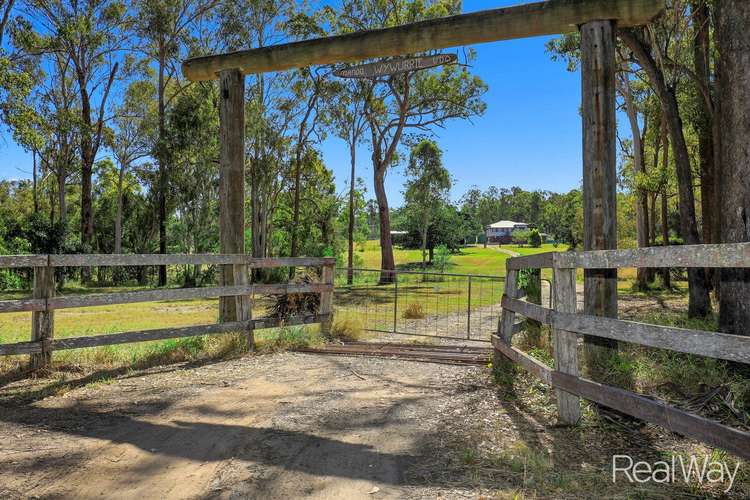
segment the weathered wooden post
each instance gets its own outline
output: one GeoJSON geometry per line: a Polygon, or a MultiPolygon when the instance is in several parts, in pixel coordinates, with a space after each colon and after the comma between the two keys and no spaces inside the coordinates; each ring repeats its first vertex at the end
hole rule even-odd
{"type": "MultiPolygon", "coordinates": [[[[498,327],[498,335],[503,343],[511,347],[516,312],[503,308],[498,327]]],[[[510,260],[509,258],[506,262],[506,272],[504,296],[514,299],[518,297],[518,270],[512,269],[507,265],[510,260]]],[[[493,349],[493,370],[498,370],[511,363],[498,349],[493,349]]]]}
{"type": "MultiPolygon", "coordinates": [[[[244,254],[245,205],[244,96],[244,75],[237,69],[229,69],[220,71],[220,102],[219,106],[220,122],[219,138],[220,142],[220,183],[219,187],[220,209],[220,253],[225,254],[244,254]]],[[[245,321],[251,318],[250,300],[248,296],[220,297],[220,314],[219,318],[221,322],[245,321]]],[[[221,286],[243,285],[248,283],[247,266],[242,264],[222,265],[220,280],[221,286]]],[[[252,347],[252,330],[249,335],[249,346],[252,347]]]]}
{"type": "MultiPolygon", "coordinates": [[[[617,245],[616,220],[616,146],[615,79],[615,22],[607,20],[584,23],[581,27],[582,110],[583,118],[583,182],[584,216],[584,250],[598,250],[615,249],[617,245]]],[[[584,286],[584,306],[586,314],[611,317],[617,317],[617,269],[594,269],[585,271],[584,286]]],[[[585,336],[587,372],[596,380],[603,358],[608,357],[617,346],[617,342],[599,337],[585,336]]],[[[564,301],[565,297],[557,295],[557,299],[564,301]]]]}
{"type": "MultiPolygon", "coordinates": [[[[333,289],[322,292],[321,291],[319,313],[322,318],[320,323],[321,333],[325,336],[330,335],[333,322],[333,310],[332,306],[333,300],[333,289]]],[[[326,285],[334,286],[334,277],[335,263],[329,263],[331,264],[326,264],[322,267],[321,282],[326,285]]]]}
{"type": "MultiPolygon", "coordinates": [[[[31,341],[40,341],[42,344],[42,352],[31,355],[31,366],[34,370],[47,368],[51,362],[51,341],[54,336],[54,311],[36,311],[32,313],[32,330],[31,341]]],[[[35,299],[47,299],[55,296],[55,281],[54,268],[47,266],[34,268],[32,297],[35,299]]]]}
{"type": "MultiPolygon", "coordinates": [[[[576,268],[560,268],[555,254],[553,259],[555,310],[564,313],[576,313],[577,302],[576,291],[576,268]]],[[[553,350],[556,370],[574,376],[578,376],[577,334],[554,328],[553,335],[553,350]]],[[[580,398],[575,395],[556,388],[558,415],[560,422],[570,426],[577,423],[581,416],[580,403],[580,398]]]]}

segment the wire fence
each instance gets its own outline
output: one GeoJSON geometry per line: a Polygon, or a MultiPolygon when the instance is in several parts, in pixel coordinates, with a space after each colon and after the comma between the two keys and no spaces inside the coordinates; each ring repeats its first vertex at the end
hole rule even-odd
{"type": "Polygon", "coordinates": [[[372,269],[355,269],[337,268],[335,276],[334,304],[337,316],[351,317],[362,323],[365,330],[384,333],[448,338],[489,342],[491,334],[497,330],[497,324],[502,310],[501,303],[504,286],[504,278],[499,276],[452,274],[412,271],[384,271],[372,269]],[[351,270],[351,283],[347,280],[351,270]]]}

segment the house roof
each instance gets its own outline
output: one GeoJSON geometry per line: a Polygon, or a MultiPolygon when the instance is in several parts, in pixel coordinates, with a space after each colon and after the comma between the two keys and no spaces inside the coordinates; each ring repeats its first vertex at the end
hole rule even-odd
{"type": "Polygon", "coordinates": [[[523,222],[517,222],[506,220],[501,221],[497,222],[490,225],[489,228],[504,229],[513,229],[519,226],[528,226],[528,224],[523,222]]]}

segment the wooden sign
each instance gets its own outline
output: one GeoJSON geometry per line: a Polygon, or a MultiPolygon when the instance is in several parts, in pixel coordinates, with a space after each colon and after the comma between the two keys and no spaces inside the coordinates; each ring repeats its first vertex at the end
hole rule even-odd
{"type": "Polygon", "coordinates": [[[438,55],[396,59],[360,65],[335,71],[333,75],[344,78],[374,78],[412,71],[422,70],[443,65],[456,63],[458,59],[457,55],[453,54],[438,54],[438,55]]]}

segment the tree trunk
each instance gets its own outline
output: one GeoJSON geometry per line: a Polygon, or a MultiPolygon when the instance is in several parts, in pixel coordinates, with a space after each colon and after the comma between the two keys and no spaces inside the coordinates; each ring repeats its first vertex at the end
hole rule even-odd
{"type": "Polygon", "coordinates": [[[37,163],[37,157],[36,150],[32,150],[33,162],[33,193],[32,191],[33,199],[33,204],[34,214],[37,214],[39,210],[38,193],[37,163]]]}
{"type": "MultiPolygon", "coordinates": [[[[91,117],[91,105],[90,96],[86,87],[86,76],[81,68],[77,68],[76,74],[79,88],[81,112],[80,152],[81,158],[81,222],[80,230],[81,238],[81,250],[85,253],[90,253],[92,249],[92,242],[94,229],[92,195],[92,181],[93,165],[95,160],[96,150],[92,135],[93,127],[91,117]]],[[[91,281],[91,269],[84,266],[81,270],[81,283],[87,283],[91,281]]]]}
{"type": "MultiPolygon", "coordinates": [[[[750,242],[750,140],[750,44],[747,37],[750,32],[750,3],[745,0],[723,0],[716,3],[716,25],[720,72],[719,81],[719,99],[722,112],[719,117],[723,134],[721,142],[721,162],[722,174],[720,186],[721,214],[721,239],[723,243],[750,242]]],[[[721,273],[719,326],[721,331],[734,334],[748,335],[747,326],[750,322],[750,268],[737,269],[723,269],[721,273]]]]}
{"type": "Polygon", "coordinates": [[[427,241],[429,222],[429,213],[426,213],[423,221],[421,235],[421,240],[422,262],[422,269],[425,270],[426,268],[426,253],[427,241]]]}
{"type": "Polygon", "coordinates": [[[717,211],[714,204],[715,200],[714,150],[712,130],[712,110],[703,95],[702,87],[710,90],[710,62],[709,15],[708,6],[705,0],[691,0],[691,7],[695,34],[693,38],[693,57],[696,76],[700,81],[696,86],[696,95],[699,102],[699,113],[694,123],[698,135],[701,179],[701,202],[703,243],[715,243],[713,229],[715,222],[717,211]]]}
{"type": "MultiPolygon", "coordinates": [[[[695,92],[699,104],[697,116],[693,121],[698,138],[699,148],[701,187],[702,236],[704,243],[718,243],[719,232],[716,228],[719,207],[716,192],[717,177],[716,172],[717,156],[714,143],[714,125],[715,115],[710,95],[711,89],[710,48],[710,16],[707,0],[691,0],[692,22],[694,27],[693,46],[693,56],[695,72],[697,79],[695,92]],[[708,99],[703,93],[709,93],[708,99]]],[[[715,282],[715,270],[707,267],[706,272],[709,286],[715,282]]]]}
{"type": "MultiPolygon", "coordinates": [[[[633,148],[634,172],[635,176],[645,171],[641,131],[638,122],[637,112],[633,101],[629,77],[626,72],[623,76],[621,88],[625,103],[625,107],[628,118],[633,139],[633,148]]],[[[637,244],[640,249],[649,246],[648,237],[649,224],[648,217],[648,204],[647,193],[635,186],[634,191],[636,199],[636,222],[637,244]]],[[[639,267],[637,271],[636,286],[638,290],[648,290],[648,280],[649,272],[647,268],[639,267]]]]}
{"type": "Polygon", "coordinates": [[[126,168],[123,164],[119,170],[117,188],[117,200],[115,220],[114,254],[122,254],[122,225],[123,203],[123,188],[124,176],[126,168]]]}
{"type": "MultiPolygon", "coordinates": [[[[695,204],[693,188],[693,178],[688,151],[683,131],[683,124],[679,112],[675,89],[667,86],[663,72],[659,69],[648,48],[632,30],[624,30],[620,32],[621,39],[630,49],[648,75],[651,84],[660,101],[662,114],[662,120],[666,122],[672,144],[677,174],[681,231],[686,244],[692,245],[701,243],[698,231],[695,212],[695,204]]],[[[709,314],[711,310],[705,268],[688,268],[689,290],[689,302],[688,313],[690,317],[703,317],[709,314]]]]}
{"type": "Polygon", "coordinates": [[[378,205],[380,233],[381,259],[381,273],[379,283],[384,284],[392,283],[394,279],[395,261],[393,251],[391,233],[388,201],[384,185],[385,171],[386,167],[382,165],[378,165],[375,170],[374,181],[374,188],[378,205]]]}
{"type": "MultiPolygon", "coordinates": [[[[670,244],[669,239],[668,210],[668,183],[665,182],[661,195],[661,222],[663,246],[667,246],[670,244]]],[[[663,170],[667,172],[669,165],[669,140],[667,135],[666,126],[662,125],[661,137],[662,137],[663,152],[662,159],[663,170]]],[[[671,272],[669,266],[662,269],[663,285],[665,289],[672,289],[671,278],[671,272]]]]}
{"type": "Polygon", "coordinates": [[[656,205],[657,201],[658,193],[656,192],[651,192],[650,203],[649,228],[649,246],[656,246],[656,231],[657,209],[656,205]]]}
{"type": "Polygon", "coordinates": [[[356,157],[356,138],[353,138],[350,147],[350,165],[351,169],[350,178],[349,207],[348,234],[348,255],[347,278],[347,284],[351,285],[353,282],[353,266],[354,244],[355,210],[354,204],[355,202],[355,179],[356,157]]]}
{"type": "MultiPolygon", "coordinates": [[[[301,151],[298,145],[295,157],[295,170],[294,187],[293,212],[291,234],[290,257],[298,257],[298,235],[300,216],[300,200],[301,178],[301,151]]],[[[289,280],[293,279],[296,271],[296,267],[291,267],[289,270],[289,280]]]]}
{"type": "MultiPolygon", "coordinates": [[[[668,211],[668,203],[667,190],[666,186],[661,194],[661,208],[662,230],[663,245],[665,246],[669,245],[668,211]]],[[[670,268],[667,267],[662,269],[662,279],[664,288],[669,289],[672,287],[671,280],[670,268]]]]}
{"type": "MultiPolygon", "coordinates": [[[[114,251],[115,254],[122,254],[122,228],[123,206],[123,188],[124,176],[126,169],[126,165],[121,165],[118,175],[117,190],[117,198],[115,220],[114,251]]],[[[123,267],[115,267],[113,270],[113,281],[117,284],[122,283],[123,271],[123,267]]]]}
{"type": "Polygon", "coordinates": [[[57,174],[58,192],[59,216],[60,223],[63,228],[65,228],[67,220],[66,192],[65,182],[66,176],[64,172],[58,170],[57,174]]]}
{"type": "MultiPolygon", "coordinates": [[[[158,153],[159,173],[158,215],[159,219],[159,254],[167,254],[167,235],[166,230],[167,208],[167,201],[166,201],[168,185],[166,160],[164,151],[165,129],[165,77],[166,51],[165,42],[161,39],[159,50],[158,87],[158,144],[157,149],[158,153]]],[[[167,282],[167,267],[163,265],[159,267],[158,286],[166,286],[167,282]]]]}

